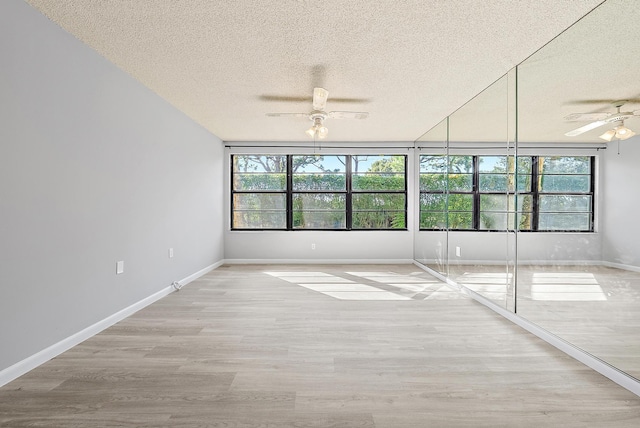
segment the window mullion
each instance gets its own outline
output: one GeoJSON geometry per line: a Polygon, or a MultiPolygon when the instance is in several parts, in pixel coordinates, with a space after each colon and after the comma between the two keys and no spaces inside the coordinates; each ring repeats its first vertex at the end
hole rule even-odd
{"type": "Polygon", "coordinates": [[[590,185],[591,205],[590,209],[591,213],[590,231],[593,232],[595,231],[595,156],[590,156],[590,175],[591,173],[590,181],[590,185]]]}
{"type": "Polygon", "coordinates": [[[352,160],[351,155],[345,155],[346,189],[346,230],[351,230],[353,222],[352,219],[352,160]]]}
{"type": "Polygon", "coordinates": [[[286,230],[293,230],[293,178],[292,155],[286,155],[286,169],[287,173],[286,192],[286,211],[287,215],[286,222],[286,230]]]}
{"type": "Polygon", "coordinates": [[[231,170],[230,188],[231,199],[230,204],[230,221],[229,225],[232,230],[234,227],[234,215],[235,195],[234,182],[235,176],[234,159],[235,155],[232,154],[230,157],[230,172],[231,170]]]}
{"type": "Polygon", "coordinates": [[[532,168],[531,183],[532,205],[532,218],[531,231],[538,231],[539,229],[539,165],[539,156],[532,156],[532,168]]]}
{"type": "Polygon", "coordinates": [[[480,230],[480,205],[479,166],[479,156],[472,156],[472,163],[473,173],[472,180],[473,202],[472,230],[480,230]]]}

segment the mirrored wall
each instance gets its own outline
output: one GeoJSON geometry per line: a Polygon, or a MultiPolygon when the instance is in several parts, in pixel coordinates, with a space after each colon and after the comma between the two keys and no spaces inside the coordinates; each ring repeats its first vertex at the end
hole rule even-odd
{"type": "Polygon", "coordinates": [[[463,286],[634,377],[640,378],[640,228],[636,219],[640,213],[635,191],[640,176],[640,8],[629,0],[608,0],[416,141],[420,175],[420,223],[415,235],[415,259],[457,284],[463,286]]]}
{"type": "Polygon", "coordinates": [[[504,76],[426,134],[416,142],[420,177],[420,231],[415,238],[416,260],[445,275],[454,282],[480,294],[503,308],[515,310],[515,264],[516,246],[514,205],[516,201],[515,126],[516,89],[515,70],[504,76]]]}

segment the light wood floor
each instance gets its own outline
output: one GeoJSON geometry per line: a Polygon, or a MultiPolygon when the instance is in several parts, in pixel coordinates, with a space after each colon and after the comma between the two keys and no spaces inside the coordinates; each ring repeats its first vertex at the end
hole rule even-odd
{"type": "MultiPolygon", "coordinates": [[[[591,265],[524,265],[518,267],[518,298],[517,311],[518,315],[532,322],[581,349],[601,359],[620,370],[640,379],[640,273],[610,267],[591,265]]],[[[513,282],[513,277],[508,278],[504,265],[460,265],[452,266],[450,277],[456,282],[479,293],[502,307],[513,310],[513,287],[505,284],[513,282]]]]}
{"type": "Polygon", "coordinates": [[[315,266],[225,266],[216,270],[0,389],[0,426],[7,427],[378,427],[640,427],[640,399],[481,305],[450,290],[413,266],[315,266]]]}

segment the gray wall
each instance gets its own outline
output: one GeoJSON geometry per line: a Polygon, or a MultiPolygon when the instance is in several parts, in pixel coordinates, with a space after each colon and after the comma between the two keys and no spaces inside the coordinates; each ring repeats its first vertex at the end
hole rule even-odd
{"type": "Polygon", "coordinates": [[[223,259],[223,149],[221,141],[20,0],[0,1],[0,220],[0,371],[187,276],[223,259]],[[125,260],[125,274],[114,274],[117,260],[125,260]],[[175,258],[168,258],[169,247],[174,247],[175,258]]]}
{"type": "Polygon", "coordinates": [[[410,262],[413,258],[413,237],[411,231],[268,231],[261,232],[242,231],[228,231],[225,238],[225,257],[228,262],[248,262],[260,260],[269,260],[281,262],[312,262],[316,261],[333,262],[363,262],[367,263],[396,262],[410,262]],[[311,248],[315,243],[315,249],[311,248]]]}
{"type": "MultiPolygon", "coordinates": [[[[638,220],[640,213],[640,205],[638,201],[638,186],[640,182],[640,136],[634,136],[628,140],[620,142],[620,155],[617,150],[617,142],[609,143],[608,149],[604,151],[604,159],[602,163],[601,196],[601,224],[603,255],[603,261],[611,263],[631,267],[640,268],[640,226],[638,220]]],[[[630,122],[628,126],[634,127],[630,122]]]]}
{"type": "MultiPolygon", "coordinates": [[[[594,262],[600,262],[602,258],[601,251],[601,233],[553,233],[519,233],[517,240],[519,262],[545,264],[549,263],[594,262]]],[[[459,232],[454,231],[448,233],[448,258],[451,263],[467,264],[499,264],[514,258],[514,243],[513,237],[508,238],[505,233],[495,232],[459,232]],[[460,257],[455,254],[455,248],[460,246],[460,257]]],[[[442,232],[418,232],[415,237],[416,259],[423,263],[430,264],[442,259],[446,254],[442,251],[446,246],[447,233],[442,232]]]]}

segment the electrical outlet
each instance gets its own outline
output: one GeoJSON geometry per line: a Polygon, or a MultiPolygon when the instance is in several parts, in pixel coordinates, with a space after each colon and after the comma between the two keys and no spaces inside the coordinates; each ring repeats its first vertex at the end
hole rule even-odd
{"type": "Polygon", "coordinates": [[[311,244],[311,249],[314,250],[316,249],[316,244],[314,243],[311,244]]]}
{"type": "Polygon", "coordinates": [[[174,252],[173,248],[169,248],[168,252],[168,256],[169,258],[173,258],[174,256],[174,252]]]}
{"type": "Polygon", "coordinates": [[[116,266],[116,274],[122,274],[124,271],[124,261],[117,261],[116,266]]]}
{"type": "Polygon", "coordinates": [[[458,246],[456,246],[456,255],[457,257],[461,257],[461,248],[458,246]]]}

